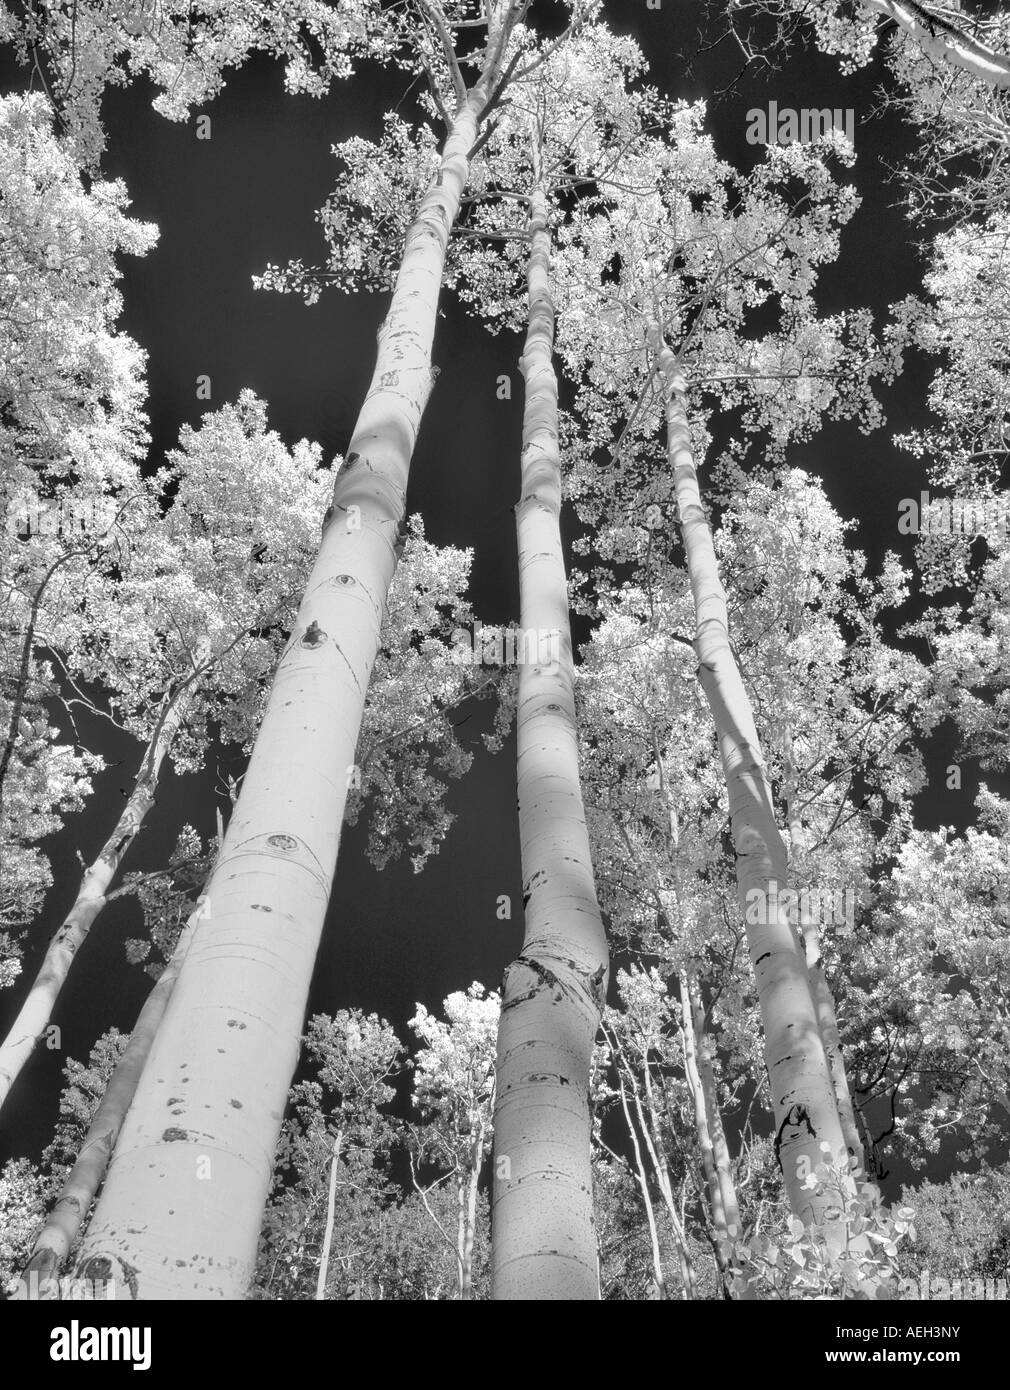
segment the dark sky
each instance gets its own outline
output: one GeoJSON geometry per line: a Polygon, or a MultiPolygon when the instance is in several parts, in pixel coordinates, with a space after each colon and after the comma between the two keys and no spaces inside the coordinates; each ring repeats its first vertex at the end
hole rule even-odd
{"type": "MultiPolygon", "coordinates": [[[[137,217],[158,222],[161,242],[146,259],[125,263],[125,327],[148,351],[154,461],[175,443],[181,423],[196,423],[207,405],[196,397],[196,376],[209,374],[216,407],[250,386],[269,402],[271,423],[290,444],[302,436],[320,441],[328,458],[345,448],[372,369],[383,298],[327,295],[311,309],[292,296],[254,292],[249,278],[271,261],[319,260],[323,242],[313,216],[333,185],[331,144],[352,134],[378,135],[382,113],[404,97],[406,78],[382,73],[338,87],[325,102],[285,95],[278,66],[260,59],[233,76],[210,110],[212,139],[197,140],[195,123],[171,124],[153,112],[144,87],[109,94],[107,173],[125,178],[137,217]]],[[[478,752],[473,772],[449,799],[459,818],[444,849],[419,876],[407,864],[375,874],[363,856],[361,830],[346,832],[310,1003],[312,1012],[356,1005],[386,1015],[402,1032],[417,1000],[435,1009],[444,995],[477,979],[494,988],[521,941],[521,891],[515,803],[514,743],[490,758],[478,742],[489,711],[480,705],[463,729],[478,752]],[[513,921],[497,920],[498,895],[511,895],[513,921]]],[[[442,372],[425,415],[412,472],[408,510],[423,512],[429,540],[476,548],[472,593],[478,617],[487,622],[518,619],[518,594],[512,505],[518,495],[521,389],[507,403],[496,399],[497,377],[510,371],[518,389],[518,340],[489,334],[446,300],[433,355],[442,372]]],[[[720,155],[746,169],[760,153],[745,142],[746,111],[775,99],[780,105],[854,108],[861,209],[843,235],[841,261],[825,275],[821,302],[826,310],[866,303],[879,313],[918,285],[922,268],[882,166],[907,152],[910,135],[892,116],[872,120],[880,65],[844,80],[833,61],[807,51],[777,75],[751,74],[709,112],[720,155]]],[[[139,969],[125,965],[121,940],[137,931],[137,911],[122,901],[108,908],[76,963],[57,1010],[64,1052],[40,1053],[21,1079],[4,1114],[0,1153],[32,1151],[50,1137],[63,1054],[85,1057],[96,1036],[112,1023],[129,1030],[149,983],[139,969]]],[[[821,476],[840,514],[861,519],[859,542],[874,566],[886,549],[908,550],[895,525],[898,502],[921,487],[918,463],[889,445],[890,434],[921,420],[927,371],[916,363],[885,397],[890,426],[867,439],[850,426],[830,426],[794,460],[821,476]]],[[[658,12],[639,0],[610,4],[613,26],[638,37],[652,65],[654,81],[671,97],[707,95],[736,75],[737,54],[728,47],[702,59],[688,79],[682,54],[695,50],[700,6],[693,0],[666,0],[658,12]]],[[[100,778],[93,807],[50,844],[57,881],[25,962],[25,986],[77,885],[76,849],[90,860],[115,821],[139,755],[125,738],[105,750],[118,764],[100,778]]],[[[208,834],[214,829],[214,769],[201,778],[163,777],[157,805],[127,861],[127,869],[156,868],[184,820],[208,834]]],[[[923,798],[921,823],[968,823],[976,784],[968,775],[961,793],[947,792],[939,775],[950,755],[942,737],[929,755],[936,788],[923,798]]],[[[7,990],[0,1013],[12,1017],[21,993],[7,990]]]]}

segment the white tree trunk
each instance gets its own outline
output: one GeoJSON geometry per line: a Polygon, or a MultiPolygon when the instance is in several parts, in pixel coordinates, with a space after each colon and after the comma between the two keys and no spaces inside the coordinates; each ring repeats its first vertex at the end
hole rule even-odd
{"type": "Polygon", "coordinates": [[[161,766],[172,745],[183,718],[190,691],[188,686],[169,704],[145,752],[136,784],[113,830],[94,861],[83,874],[74,903],[52,939],[27,996],[0,1047],[0,1109],[5,1103],[12,1087],[49,1026],[55,1006],[76,956],[106,903],[106,895],[126,855],[154,802],[161,766]]]}
{"type": "Polygon", "coordinates": [[[521,365],[525,382],[521,499],[516,508],[519,558],[521,626],[525,633],[558,634],[559,661],[520,664],[517,721],[517,780],[525,917],[524,949],[505,974],[498,1040],[492,1240],[492,1297],[496,1299],[599,1299],[599,1274],[592,1205],[590,1063],[608,976],[607,945],[596,895],[579,776],[568,594],[560,532],[561,476],[558,442],[557,384],[552,362],[554,309],[550,288],[550,243],[543,190],[531,195],[528,328],[521,365]]]}
{"type": "Polygon", "coordinates": [[[796,1216],[821,1233],[832,1247],[845,1239],[838,1194],[828,1187],[818,1191],[805,1182],[820,1164],[845,1161],[846,1147],[806,967],[786,909],[779,904],[776,890],[788,886],[787,853],[774,817],[773,802],[750,703],[729,639],[727,602],[719,575],[710,527],[702,505],[691,447],[686,404],[686,384],[678,363],[654,322],[649,323],[649,341],[664,382],[669,456],[696,615],[699,677],[715,722],[727,787],[739,893],[764,1027],[765,1055],[774,1111],[775,1147],[790,1205],[796,1216]],[[763,921],[752,922],[748,894],[754,889],[763,908],[763,921]]]}
{"type": "Polygon", "coordinates": [[[56,1203],[34,1245],[32,1255],[24,1273],[25,1281],[34,1272],[41,1283],[56,1276],[70,1253],[105,1174],[112,1153],[193,934],[199,917],[198,913],[190,917],[177,942],[171,958],[145,1001],[126,1047],[111,1075],[104,1095],[94,1115],[76,1160],[65,1180],[56,1203]]]}
{"type": "MultiPolygon", "coordinates": [[[[808,895],[800,894],[798,923],[804,949],[810,985],[834,1088],[840,1121],[850,1160],[857,1175],[865,1170],[863,1147],[857,1123],[841,1047],[834,996],[824,972],[820,930],[810,911],[808,895]]],[[[805,869],[806,833],[797,803],[797,773],[794,761],[791,731],[787,727],[784,732],[783,755],[786,811],[789,830],[791,870],[795,876],[802,876],[806,888],[810,887],[805,869]]]]}
{"type": "Polygon", "coordinates": [[[697,1055],[697,1036],[693,1005],[686,976],[682,974],[679,982],[682,1014],[682,1033],[685,1069],[685,1075],[694,1113],[695,1132],[701,1158],[703,1172],[709,1196],[709,1203],[717,1248],[717,1260],[721,1276],[726,1280],[729,1264],[732,1239],[729,1232],[722,1191],[715,1162],[714,1146],[710,1129],[706,1096],[702,1084],[697,1055]]]}
{"type": "Polygon", "coordinates": [[[730,1158],[720,1113],[710,1046],[695,980],[686,972],[680,979],[686,1076],[695,1114],[695,1125],[708,1192],[716,1249],[716,1261],[726,1296],[749,1301],[754,1296],[748,1282],[734,1290],[732,1270],[736,1262],[736,1245],[742,1236],[741,1220],[730,1158]]]}
{"type": "Polygon", "coordinates": [[[863,0],[864,5],[872,11],[894,21],[902,32],[908,35],[932,58],[959,68],[997,89],[1010,88],[1010,58],[991,49],[948,22],[928,20],[929,5],[908,4],[906,0],[863,0]]]}
{"type": "Polygon", "coordinates": [[[338,1131],[335,1137],[330,1167],[324,1237],[317,1280],[315,1300],[324,1300],[326,1287],[335,1216],[335,1200],[342,1131],[338,1131]]]}
{"type": "Polygon", "coordinates": [[[716,1171],[727,1232],[733,1241],[740,1239],[743,1233],[738,1201],[730,1156],[720,1112],[710,1041],[703,1024],[699,1019],[697,1038],[697,1063],[706,1109],[716,1171]]]}
{"type": "Polygon", "coordinates": [[[627,1080],[631,1087],[637,1118],[657,1183],[668,1217],[680,1265],[684,1300],[697,1299],[697,1281],[687,1242],[682,1213],[678,1213],[666,1152],[662,1145],[658,1113],[648,1060],[644,1059],[642,1070],[646,1099],[644,1104],[634,1068],[629,1064],[626,1070],[627,1080]]]}
{"type": "MultiPolygon", "coordinates": [[[[632,1142],[634,1158],[634,1172],[645,1210],[649,1233],[654,1285],[658,1300],[666,1300],[669,1296],[662,1261],[660,1244],[655,1212],[636,1128],[630,1112],[624,1076],[622,1072],[623,1064],[619,1056],[614,1058],[618,1074],[619,1092],[627,1129],[632,1142]]],[[[684,1278],[683,1287],[687,1298],[689,1286],[688,1280],[684,1278]]],[[[681,1247],[682,1269],[683,1274],[683,1251],[681,1247]]]]}
{"type": "Polygon", "coordinates": [[[844,1064],[836,1013],[834,997],[824,971],[819,928],[805,904],[801,904],[799,923],[804,945],[811,990],[834,1088],[841,1126],[851,1164],[855,1175],[862,1175],[865,1170],[863,1150],[844,1064]]]}
{"type": "Polygon", "coordinates": [[[454,118],[437,173],[409,230],[388,314],[380,332],[376,368],[336,484],[319,551],[285,652],[275,675],[263,720],[217,866],[206,887],[206,909],[116,1149],[81,1260],[106,1266],[124,1295],[140,1299],[241,1299],[254,1272],[257,1240],[289,1084],[294,1072],[313,967],[331,890],[349,778],[404,513],[410,459],[432,376],[430,356],[448,237],[458,211],[481,114],[494,87],[518,6],[500,4],[481,76],[454,118]]]}
{"type": "Polygon", "coordinates": [[[471,1162],[467,1176],[463,1234],[460,1256],[460,1299],[466,1301],[472,1299],[472,1273],[477,1201],[481,1169],[483,1165],[485,1142],[483,1125],[477,1121],[477,1132],[471,1148],[471,1162]]]}

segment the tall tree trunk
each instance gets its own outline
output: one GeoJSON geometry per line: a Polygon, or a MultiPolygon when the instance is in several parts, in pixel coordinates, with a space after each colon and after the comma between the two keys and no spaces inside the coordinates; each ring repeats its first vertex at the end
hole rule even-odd
{"type": "MultiPolygon", "coordinates": [[[[810,985],[833,1084],[840,1121],[850,1161],[858,1172],[864,1170],[863,1147],[857,1124],[841,1046],[834,997],[824,971],[819,927],[811,912],[808,893],[801,892],[799,899],[798,923],[804,950],[810,985]]],[[[783,757],[786,811],[789,830],[791,870],[795,878],[799,878],[804,888],[810,888],[805,862],[807,840],[798,805],[797,773],[794,761],[791,731],[786,727],[783,740],[783,757]]]]}
{"type": "Polygon", "coordinates": [[[326,1220],[315,1295],[316,1300],[324,1300],[334,1225],[336,1188],[342,1136],[342,1131],[338,1131],[335,1137],[331,1159],[327,1197],[326,1220]]]}
{"type": "Polygon", "coordinates": [[[550,241],[544,190],[538,186],[530,198],[529,321],[521,365],[525,383],[521,499],[516,508],[520,583],[520,623],[524,633],[544,638],[557,633],[558,660],[519,664],[517,785],[526,931],[521,955],[506,969],[498,1039],[494,1150],[496,1155],[492,1233],[492,1296],[496,1299],[599,1299],[599,1273],[592,1207],[590,1065],[610,964],[595,887],[579,775],[568,593],[560,531],[561,488],[556,379],[553,364],[554,307],[550,287],[550,241]]]}
{"type": "Polygon", "coordinates": [[[736,1261],[736,1244],[742,1237],[742,1226],[731,1162],[720,1111],[709,1037],[705,1026],[704,1011],[693,976],[686,972],[679,983],[684,1023],[685,1070],[695,1112],[696,1130],[710,1199],[717,1265],[727,1298],[750,1300],[754,1295],[747,1280],[734,1286],[732,1269],[736,1261]]]}
{"type": "Polygon", "coordinates": [[[471,1163],[467,1181],[465,1215],[461,1257],[461,1300],[468,1300],[472,1299],[472,1274],[477,1202],[480,1174],[483,1163],[485,1142],[483,1125],[478,1122],[476,1135],[471,1150],[471,1163]]]}
{"type": "Polygon", "coordinates": [[[858,1128],[844,1063],[833,994],[824,973],[819,926],[810,913],[808,904],[800,907],[799,924],[803,941],[810,985],[834,1088],[839,1117],[849,1159],[855,1175],[861,1175],[864,1170],[863,1148],[858,1128]]]}
{"type": "Polygon", "coordinates": [[[715,1161],[714,1146],[710,1130],[707,1100],[702,1084],[697,1055],[697,1035],[693,1004],[686,975],[682,973],[679,982],[682,1017],[682,1028],[685,1074],[694,1113],[695,1132],[699,1148],[715,1236],[716,1257],[721,1279],[728,1287],[729,1277],[730,1253],[734,1240],[729,1231],[729,1224],[715,1161]]]}
{"type": "Polygon", "coordinates": [[[15,1082],[49,1026],[55,1005],[77,954],[106,903],[106,895],[126,855],[154,802],[161,767],[181,724],[192,688],[187,684],[166,704],[161,718],[148,746],[133,790],[113,830],[98,855],[82,876],[75,901],[51,942],[27,996],[0,1047],[0,1109],[5,1103],[15,1082]]]}
{"type": "Polygon", "coordinates": [[[456,1246],[457,1268],[457,1295],[460,1301],[468,1300],[469,1296],[465,1274],[464,1259],[466,1228],[466,1204],[467,1180],[462,1170],[456,1172],[457,1202],[457,1227],[456,1246]]]}
{"type": "Polygon", "coordinates": [[[114,1069],[73,1166],[64,1180],[59,1196],[35,1244],[23,1277],[27,1284],[33,1277],[42,1284],[58,1275],[73,1246],[104,1177],[113,1150],[196,927],[200,914],[199,910],[190,917],[177,942],[171,958],[154,985],[139,1014],[126,1047],[114,1069]]]}
{"type": "Polygon", "coordinates": [[[411,454],[432,378],[430,357],[448,237],[457,214],[482,113],[501,71],[506,44],[521,5],[496,4],[481,75],[458,109],[439,166],[410,229],[387,317],[380,331],[376,369],[335,486],[318,553],[287,649],[282,656],[218,864],[206,887],[207,906],[120,1140],[83,1251],[83,1260],[106,1265],[137,1299],[242,1298],[254,1271],[257,1244],[289,1082],[295,1069],[312,970],[332,885],[349,778],[403,520],[411,454]]]}
{"type": "Polygon", "coordinates": [[[734,1243],[742,1237],[743,1232],[732,1166],[719,1106],[710,1039],[704,1024],[700,1003],[693,1000],[693,987],[689,984],[697,1024],[696,1043],[697,1066],[708,1119],[713,1156],[727,1232],[734,1243]]]}
{"type": "Polygon", "coordinates": [[[662,1145],[658,1115],[648,1060],[643,1059],[643,1078],[646,1094],[645,1105],[633,1068],[629,1065],[626,1073],[632,1089],[637,1117],[658,1187],[666,1209],[680,1265],[685,1300],[697,1299],[697,1281],[686,1238],[682,1210],[678,1213],[666,1152],[662,1145]]]}
{"type": "Polygon", "coordinates": [[[719,573],[711,532],[701,500],[691,447],[686,402],[686,383],[678,362],[653,320],[647,333],[664,385],[669,457],[696,616],[699,678],[714,718],[728,794],[738,887],[763,1022],[766,1062],[774,1108],[775,1149],[792,1211],[836,1248],[845,1241],[837,1192],[807,1186],[806,1179],[823,1163],[838,1162],[847,1151],[804,959],[786,912],[778,903],[777,890],[788,883],[786,850],[775,820],[771,791],[749,700],[729,638],[727,604],[719,573]],[[752,890],[764,911],[748,912],[752,890]]]}
{"type": "MultiPolygon", "coordinates": [[[[663,1301],[670,1297],[663,1268],[655,1208],[650,1191],[637,1130],[630,1112],[624,1076],[622,1072],[623,1063],[619,1056],[615,1056],[620,1098],[627,1128],[631,1139],[634,1157],[634,1171],[644,1206],[649,1233],[654,1282],[658,1298],[663,1301]]],[[[685,1299],[689,1296],[690,1282],[684,1277],[683,1284],[685,1299]]],[[[682,1276],[685,1272],[683,1246],[681,1248],[682,1276]]]]}

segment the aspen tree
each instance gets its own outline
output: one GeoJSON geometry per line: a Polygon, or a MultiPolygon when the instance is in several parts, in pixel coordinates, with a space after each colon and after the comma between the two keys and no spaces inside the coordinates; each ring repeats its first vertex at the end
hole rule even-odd
{"type": "MultiPolygon", "coordinates": [[[[666,1300],[670,1295],[663,1263],[658,1223],[638,1131],[631,1114],[625,1068],[620,1054],[621,1044],[614,1030],[608,1030],[604,1022],[603,1031],[607,1060],[613,1063],[617,1073],[617,1093],[632,1149],[633,1173],[640,1193],[648,1230],[653,1283],[659,1300],[666,1300]]],[[[691,1268],[686,1259],[683,1243],[679,1242],[678,1247],[685,1299],[692,1296],[693,1279],[691,1268]]],[[[608,1150],[598,1124],[595,1140],[599,1146],[608,1150]]],[[[615,1157],[613,1150],[608,1151],[615,1157]]]]}
{"type": "Polygon", "coordinates": [[[184,714],[183,689],[167,703],[143,759],[137,781],[110,836],[82,876],[75,901],[51,941],[28,994],[5,1038],[0,1043],[0,1108],[6,1100],[11,1089],[49,1025],[55,1005],[76,956],[106,902],[106,896],[126,854],[139,833],[154,801],[160,769],[184,714]]]}
{"type": "MultiPolygon", "coordinates": [[[[856,1169],[862,1169],[863,1148],[843,1060],[834,999],[824,971],[819,928],[811,910],[808,897],[804,893],[799,900],[798,925],[804,949],[811,989],[831,1074],[839,1116],[850,1160],[856,1169]]],[[[790,867],[794,877],[803,883],[803,862],[806,845],[806,835],[797,804],[796,782],[791,733],[785,729],[783,760],[786,782],[785,795],[789,837],[790,867]]]]}
{"type": "Polygon", "coordinates": [[[710,1056],[702,1062],[700,1042],[703,1025],[696,1012],[696,984],[686,971],[679,980],[685,1072],[694,1112],[695,1127],[710,1204],[717,1262],[724,1285],[728,1287],[730,1262],[734,1244],[741,1235],[740,1216],[721,1122],[715,1097],[710,1056]],[[703,1081],[703,1065],[708,1073],[703,1081]]]}
{"type": "Polygon", "coordinates": [[[468,1302],[473,1296],[473,1271],[479,1188],[485,1156],[491,1143],[495,1092],[495,1048],[501,1001],[496,992],[488,993],[475,981],[466,992],[455,991],[442,1002],[447,1022],[432,1016],[421,1004],[409,1025],[423,1045],[416,1054],[413,1101],[424,1122],[420,1128],[412,1127],[411,1170],[414,1187],[427,1214],[456,1259],[458,1298],[468,1302]],[[431,1162],[444,1173],[433,1185],[436,1189],[447,1175],[456,1192],[456,1232],[453,1240],[430,1201],[432,1187],[424,1187],[418,1179],[418,1165],[431,1162]]]}
{"type": "MultiPolygon", "coordinates": [[[[892,22],[929,57],[956,67],[995,89],[1010,88],[1010,57],[986,44],[969,32],[967,24],[960,24],[938,13],[938,7],[929,3],[921,4],[916,0],[859,0],[864,8],[892,22]]],[[[969,22],[975,17],[966,15],[969,22]]]]}
{"type": "MultiPolygon", "coordinates": [[[[549,1074],[563,1107],[559,1121],[543,1102],[526,1166],[547,1163],[544,1129],[565,1124],[568,1153],[551,1155],[557,1182],[581,1195],[575,1203],[547,1203],[545,1181],[515,1177],[517,1157],[506,1150],[514,1125],[498,1141],[496,1200],[503,1204],[501,1219],[495,1218],[495,1296],[510,1297],[529,1284],[524,1261],[551,1297],[569,1297],[581,1277],[581,1296],[597,1296],[592,1273],[579,1277],[573,1269],[595,1270],[589,1187],[590,1115],[583,1101],[598,1002],[607,973],[579,788],[565,579],[558,516],[561,502],[556,379],[552,368],[554,303],[530,297],[546,279],[540,253],[551,254],[546,227],[520,285],[516,257],[490,251],[484,240],[526,243],[531,233],[515,226],[514,205],[529,202],[532,183],[544,205],[554,192],[618,170],[626,141],[633,140],[643,121],[643,103],[630,87],[644,63],[636,45],[588,22],[568,42],[544,41],[513,79],[511,106],[488,129],[483,173],[467,203],[452,262],[454,282],[464,302],[492,323],[506,322],[526,331],[528,348],[521,364],[528,381],[523,493],[517,512],[520,551],[521,631],[541,655],[519,659],[520,834],[527,891],[528,944],[509,972],[512,1007],[520,1011],[502,1025],[500,1067],[509,1069],[509,1093],[498,1098],[528,1130],[533,1093],[511,1095],[519,1075],[544,1073],[539,1090],[546,1095],[549,1074]],[[591,988],[585,999],[543,1011],[534,1026],[525,996],[540,993],[591,988]],[[538,1070],[530,1060],[516,1073],[515,1037],[536,1026],[546,1061],[538,1070]],[[535,112],[544,149],[543,170],[531,171],[529,122],[535,112]],[[579,1252],[565,1273],[565,1254],[550,1255],[570,1243],[579,1252]],[[558,794],[549,798],[541,788],[553,774],[558,794]],[[563,1239],[541,1224],[547,1210],[563,1239]],[[550,401],[539,390],[550,376],[550,401]]],[[[400,121],[388,118],[383,142],[348,141],[341,152],[352,173],[321,215],[331,244],[330,275],[340,283],[372,283],[384,263],[383,234],[412,178],[410,130],[400,121]],[[340,234],[351,226],[369,230],[361,257],[366,270],[350,275],[340,234]]],[[[297,288],[314,298],[313,274],[297,263],[265,280],[275,288],[297,288]]]]}
{"type": "Polygon", "coordinates": [[[123,1298],[229,1298],[242,1296],[253,1274],[257,1242],[287,1090],[295,1066],[312,969],[332,884],[347,790],[387,593],[396,564],[410,462],[423,408],[432,384],[431,350],[447,240],[457,213],[481,120],[502,76],[509,38],[526,5],[513,2],[494,5],[480,75],[469,91],[459,81],[458,105],[437,171],[410,228],[389,309],[380,331],[375,372],[334,487],[318,553],[290,639],[274,677],[258,736],[218,861],[205,890],[208,913],[198,926],[122,1132],[81,1255],[81,1268],[108,1270],[123,1298]]]}
{"type": "Polygon", "coordinates": [[[517,776],[525,917],[523,952],[506,970],[499,1037],[495,1137],[496,1177],[493,1203],[492,1282],[493,1298],[598,1299],[599,1281],[592,1211],[590,1065],[610,964],[595,888],[579,776],[568,594],[560,531],[561,487],[556,378],[553,365],[554,309],[550,281],[550,235],[545,191],[538,182],[529,199],[528,326],[521,363],[525,384],[521,497],[516,509],[520,581],[520,625],[525,632],[559,634],[559,661],[520,664],[517,715],[517,776]]]}
{"type": "Polygon", "coordinates": [[[743,1232],[732,1164],[721,1115],[714,1068],[712,1043],[699,1007],[694,1007],[695,983],[689,980],[688,989],[696,1022],[697,1036],[697,1059],[698,1071],[712,1146],[712,1150],[726,1231],[731,1243],[741,1238],[743,1232]]]}
{"type": "Polygon", "coordinates": [[[34,1271],[41,1281],[57,1277],[61,1266],[70,1254],[105,1175],[108,1163],[144,1067],[198,919],[194,913],[179,938],[171,959],[156,981],[143,1006],[121,1057],[117,1063],[72,1167],[64,1179],[59,1194],[33,1247],[32,1254],[24,1273],[26,1279],[34,1271]]]}
{"type": "Polygon", "coordinates": [[[317,1301],[325,1300],[325,1295],[334,1227],[336,1191],[343,1131],[338,1129],[333,1141],[333,1149],[331,1158],[327,1192],[327,1201],[323,1243],[318,1272],[315,1297],[317,1301]]]}
{"type": "Polygon", "coordinates": [[[687,382],[655,319],[648,324],[649,345],[663,380],[667,426],[667,448],[696,613],[699,677],[715,722],[729,796],[731,826],[736,854],[738,887],[764,1025],[766,1061],[775,1117],[775,1146],[790,1204],[803,1221],[822,1229],[830,1244],[840,1240],[838,1198],[807,1183],[820,1164],[837,1162],[846,1150],[834,1089],[806,969],[786,911],[779,904],[776,890],[788,884],[787,853],[775,819],[771,790],[749,700],[729,639],[728,611],[708,523],[699,492],[686,405],[687,382]],[[748,895],[753,889],[764,910],[759,915],[748,911],[748,895]]]}
{"type": "Polygon", "coordinates": [[[850,61],[867,62],[873,51],[877,24],[882,20],[891,22],[909,45],[930,59],[935,66],[949,66],[998,91],[1010,87],[1010,56],[1006,53],[1007,33],[1002,14],[987,15],[952,9],[929,0],[856,0],[856,4],[828,3],[812,7],[800,0],[730,0],[731,25],[738,23],[740,11],[771,15],[784,25],[798,14],[809,20],[824,51],[845,56],[850,61]]]}
{"type": "Polygon", "coordinates": [[[686,1237],[683,1218],[683,1187],[679,1205],[674,1195],[672,1175],[664,1141],[662,1118],[670,1119],[668,1098],[664,1085],[653,1076],[652,1052],[663,1053],[661,1022],[665,1012],[666,989],[655,975],[636,970],[618,975],[618,992],[626,1010],[606,1009],[602,1033],[617,1082],[617,1093],[634,1157],[634,1172],[645,1207],[655,1268],[660,1272],[654,1276],[660,1298],[671,1296],[661,1268],[657,1225],[650,1181],[658,1188],[677,1256],[684,1300],[698,1298],[698,1281],[686,1237]]]}
{"type": "Polygon", "coordinates": [[[302,443],[290,453],[275,434],[266,430],[266,407],[250,392],[241,393],[238,403],[205,415],[198,430],[183,429],[179,449],[168,453],[169,468],[127,509],[117,530],[126,537],[126,552],[115,567],[105,557],[72,592],[69,615],[45,634],[69,686],[79,692],[81,678],[108,691],[112,713],[105,716],[145,743],[134,786],[98,854],[85,869],[71,905],[0,1048],[0,1108],[43,1035],[76,958],[104,908],[114,880],[154,805],[163,766],[170,757],[180,772],[198,763],[209,740],[208,723],[216,715],[228,741],[241,742],[254,724],[260,671],[281,638],[255,634],[279,630],[294,608],[292,592],[306,572],[315,530],[308,512],[321,511],[326,479],[318,468],[319,448],[302,443]],[[159,510],[168,476],[175,482],[174,499],[163,517],[159,510]]]}

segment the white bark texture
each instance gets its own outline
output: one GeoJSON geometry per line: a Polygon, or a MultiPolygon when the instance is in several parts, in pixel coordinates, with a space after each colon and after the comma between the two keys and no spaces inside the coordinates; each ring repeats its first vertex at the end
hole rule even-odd
{"type": "Polygon", "coordinates": [[[290,1079],[294,1073],[312,972],[332,885],[348,784],[403,519],[410,460],[432,377],[430,357],[448,237],[458,211],[480,118],[498,76],[517,7],[499,5],[481,76],[458,108],[436,175],[409,230],[387,318],[380,331],[376,368],[337,480],[320,547],[285,653],[277,669],[260,730],[219,860],[206,888],[206,907],[123,1130],[81,1255],[94,1278],[105,1270],[125,1298],[146,1299],[234,1299],[243,1297],[254,1270],[257,1241],[290,1079]]]}
{"type": "Polygon", "coordinates": [[[579,776],[568,594],[560,530],[561,489],[556,380],[553,364],[554,307],[550,287],[550,242],[544,193],[537,189],[530,203],[529,319],[522,363],[525,385],[521,499],[516,508],[519,558],[521,625],[525,632],[559,633],[559,661],[519,665],[517,778],[525,921],[524,949],[506,971],[498,1043],[492,1243],[492,1295],[494,1299],[587,1300],[600,1298],[591,1173],[590,1063],[608,976],[608,951],[595,890],[579,776]]]}
{"type": "Polygon", "coordinates": [[[946,20],[933,16],[927,5],[911,4],[904,0],[862,0],[868,9],[895,22],[900,30],[912,38],[926,54],[938,61],[947,62],[997,89],[1010,88],[1010,58],[993,50],[946,20]]]}
{"type": "MultiPolygon", "coordinates": [[[[811,913],[807,894],[800,894],[798,923],[804,949],[809,981],[834,1088],[841,1126],[850,1160],[854,1162],[854,1171],[861,1174],[865,1169],[863,1147],[857,1123],[840,1040],[834,996],[824,971],[820,929],[811,913]]],[[[798,808],[797,773],[794,761],[791,733],[787,727],[784,734],[783,751],[786,810],[789,826],[790,868],[794,875],[808,876],[805,872],[806,833],[798,808]]]]}
{"type": "Polygon", "coordinates": [[[168,707],[148,745],[135,786],[113,830],[98,855],[83,874],[74,903],[50,943],[24,1003],[0,1046],[0,1109],[6,1101],[13,1086],[49,1026],[58,999],[76,957],[106,902],[106,896],[125,856],[137,836],[150,809],[154,804],[160,769],[184,717],[187,691],[183,691],[168,707]]]}
{"type": "Polygon", "coordinates": [[[723,1201],[723,1194],[716,1166],[714,1148],[709,1122],[706,1094],[702,1085],[697,1052],[697,1036],[693,1003],[687,978],[682,974],[680,981],[680,993],[682,1013],[682,1034],[686,1079],[694,1113],[695,1132],[709,1198],[710,1211],[718,1249],[718,1262],[721,1274],[725,1275],[732,1241],[728,1228],[728,1220],[723,1201]]]}
{"type": "Polygon", "coordinates": [[[70,1253],[105,1175],[109,1160],[137,1086],[198,920],[194,914],[183,929],[170,960],[154,985],[140,1012],[126,1047],[111,1076],[104,1095],[94,1115],[76,1160],[64,1181],[60,1194],[42,1230],[36,1239],[31,1257],[25,1271],[25,1280],[34,1270],[41,1284],[58,1276],[60,1268],[70,1253]]]}
{"type": "Polygon", "coordinates": [[[334,1228],[335,1208],[335,1201],[342,1135],[342,1131],[338,1131],[335,1137],[330,1164],[324,1237],[320,1259],[315,1298],[320,1301],[325,1300],[330,1256],[334,1228]]]}
{"type": "Polygon", "coordinates": [[[750,703],[729,638],[728,610],[707,517],[701,499],[691,445],[686,403],[686,381],[656,322],[649,323],[649,342],[662,376],[665,394],[669,457],[696,616],[699,678],[715,722],[727,788],[739,892],[764,1028],[766,1063],[774,1109],[775,1147],[792,1211],[833,1245],[844,1238],[837,1192],[828,1189],[819,1193],[804,1181],[820,1164],[837,1162],[847,1152],[804,958],[785,910],[771,885],[787,886],[787,853],[774,816],[772,797],[750,703]],[[763,923],[748,922],[748,891],[758,889],[766,908],[763,923]]]}

